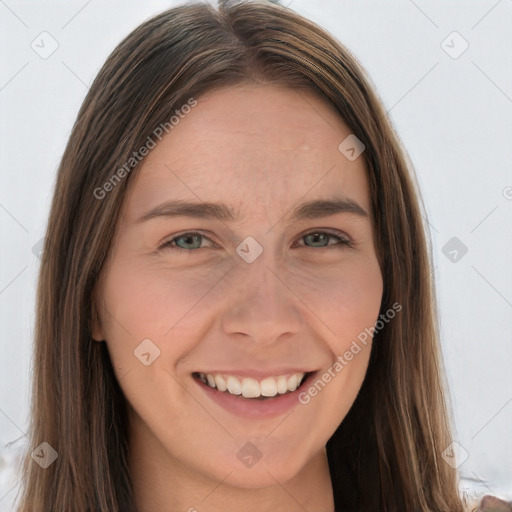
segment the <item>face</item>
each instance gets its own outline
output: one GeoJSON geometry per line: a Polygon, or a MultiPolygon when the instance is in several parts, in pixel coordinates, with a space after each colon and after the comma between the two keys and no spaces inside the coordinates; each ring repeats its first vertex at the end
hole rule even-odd
{"type": "Polygon", "coordinates": [[[97,288],[99,319],[94,323],[93,338],[105,341],[120,385],[129,405],[131,441],[145,447],[143,453],[161,467],[174,468],[200,477],[222,481],[229,473],[231,484],[247,488],[262,487],[289,480],[319,454],[349,410],[362,384],[370,356],[371,338],[356,351],[352,342],[377,321],[382,295],[382,279],[373,241],[369,189],[363,157],[350,160],[337,148],[351,132],[332,108],[313,93],[271,86],[246,86],[227,88],[206,94],[144,158],[125,198],[114,242],[97,288]]]}

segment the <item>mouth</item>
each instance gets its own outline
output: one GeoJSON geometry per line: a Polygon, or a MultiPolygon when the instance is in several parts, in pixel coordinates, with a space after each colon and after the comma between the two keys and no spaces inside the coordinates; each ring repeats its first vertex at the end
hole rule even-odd
{"type": "Polygon", "coordinates": [[[252,376],[242,375],[222,372],[216,373],[193,372],[192,377],[200,389],[212,403],[239,417],[254,420],[261,420],[270,419],[288,412],[300,403],[299,398],[303,390],[319,371],[300,371],[299,370],[272,376],[251,372],[252,376]]]}
{"type": "Polygon", "coordinates": [[[249,399],[256,400],[266,400],[293,392],[303,385],[304,383],[313,372],[298,372],[256,379],[251,377],[244,377],[235,375],[218,373],[206,373],[194,372],[191,376],[200,381],[205,385],[224,393],[249,399]]]}

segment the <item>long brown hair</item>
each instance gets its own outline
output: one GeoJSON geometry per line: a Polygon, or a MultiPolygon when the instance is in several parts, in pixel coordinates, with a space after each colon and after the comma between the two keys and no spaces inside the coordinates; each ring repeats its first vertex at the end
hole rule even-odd
{"type": "Polygon", "coordinates": [[[118,45],[101,69],[83,102],[59,168],[38,280],[29,450],[22,468],[23,486],[18,512],[58,512],[135,511],[127,458],[128,441],[126,403],[115,377],[105,343],[95,343],[91,337],[91,317],[95,314],[94,287],[109,253],[122,202],[137,167],[128,171],[100,199],[97,192],[148,138],[152,132],[192,97],[197,98],[206,91],[246,82],[287,85],[297,91],[310,89],[329,100],[354,135],[365,144],[364,158],[368,174],[375,225],[375,244],[384,282],[381,313],[398,303],[402,312],[375,335],[367,376],[351,409],[326,446],[337,511],[413,511],[460,512],[464,508],[457,489],[457,473],[440,456],[451,440],[438,340],[435,300],[427,239],[412,168],[367,75],[350,52],[318,26],[274,2],[225,1],[220,3],[218,10],[205,3],[185,5],[168,10],[140,25],[118,45]],[[35,463],[29,453],[45,441],[57,451],[58,457],[46,470],[35,463]]]}

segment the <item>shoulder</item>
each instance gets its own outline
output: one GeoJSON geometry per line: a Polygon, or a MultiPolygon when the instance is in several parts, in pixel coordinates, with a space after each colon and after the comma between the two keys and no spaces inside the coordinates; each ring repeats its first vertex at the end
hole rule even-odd
{"type": "Polygon", "coordinates": [[[476,507],[477,508],[471,507],[468,512],[512,512],[512,502],[509,502],[490,495],[484,495],[480,500],[476,507]]]}

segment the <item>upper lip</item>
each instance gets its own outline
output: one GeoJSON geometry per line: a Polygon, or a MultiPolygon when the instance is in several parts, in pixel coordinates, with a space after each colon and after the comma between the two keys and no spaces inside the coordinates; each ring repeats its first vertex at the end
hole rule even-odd
{"type": "Polygon", "coordinates": [[[198,373],[216,375],[216,374],[237,376],[246,377],[250,377],[258,380],[268,377],[300,373],[307,374],[317,370],[301,368],[283,368],[285,367],[271,370],[242,369],[232,370],[234,369],[226,370],[219,369],[213,370],[202,370],[193,373],[198,373]]]}

